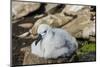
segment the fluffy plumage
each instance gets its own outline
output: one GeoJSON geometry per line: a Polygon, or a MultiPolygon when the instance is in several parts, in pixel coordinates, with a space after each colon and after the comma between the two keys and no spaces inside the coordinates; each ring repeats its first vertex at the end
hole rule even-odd
{"type": "Polygon", "coordinates": [[[53,28],[48,25],[44,24],[41,24],[38,28],[37,32],[40,36],[41,34],[41,39],[37,39],[40,41],[34,41],[31,45],[32,54],[34,54],[40,57],[47,58],[45,59],[52,58],[58,58],[60,56],[69,56],[74,52],[75,52],[78,47],[78,45],[76,39],[67,32],[62,29],[58,28],[53,28]]]}

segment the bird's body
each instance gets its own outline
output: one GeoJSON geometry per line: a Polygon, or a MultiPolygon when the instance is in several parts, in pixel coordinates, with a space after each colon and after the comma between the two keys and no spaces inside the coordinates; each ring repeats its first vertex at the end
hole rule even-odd
{"type": "Polygon", "coordinates": [[[35,44],[35,41],[33,42],[31,46],[32,52],[34,54],[40,57],[49,58],[58,58],[60,56],[67,55],[65,56],[70,56],[78,47],[78,45],[75,38],[73,37],[67,32],[62,29],[57,28],[53,28],[49,27],[51,28],[48,27],[50,26],[46,27],[43,28],[43,26],[45,26],[45,24],[42,24],[42,26],[40,26],[39,30],[40,28],[39,32],[41,30],[42,32],[42,27],[43,29],[45,28],[48,28],[44,30],[48,30],[47,31],[46,34],[43,34],[42,39],[43,40],[41,40],[37,43],[37,47],[35,44]]]}

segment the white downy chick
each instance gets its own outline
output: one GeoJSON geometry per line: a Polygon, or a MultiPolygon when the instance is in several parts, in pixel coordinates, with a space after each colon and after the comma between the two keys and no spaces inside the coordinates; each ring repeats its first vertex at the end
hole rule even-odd
{"type": "Polygon", "coordinates": [[[60,56],[64,56],[62,55],[70,57],[69,56],[74,52],[77,50],[78,46],[76,39],[67,32],[60,28],[53,28],[46,24],[42,24],[38,27],[37,31],[38,35],[37,41],[36,39],[31,45],[31,50],[33,55],[34,54],[40,57],[42,57],[46,59],[51,58],[58,58],[60,56]]]}

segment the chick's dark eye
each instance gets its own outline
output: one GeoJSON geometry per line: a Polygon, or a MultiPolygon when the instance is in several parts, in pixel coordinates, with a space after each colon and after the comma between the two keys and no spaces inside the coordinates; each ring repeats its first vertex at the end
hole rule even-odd
{"type": "Polygon", "coordinates": [[[47,31],[44,31],[45,34],[47,31]]]}

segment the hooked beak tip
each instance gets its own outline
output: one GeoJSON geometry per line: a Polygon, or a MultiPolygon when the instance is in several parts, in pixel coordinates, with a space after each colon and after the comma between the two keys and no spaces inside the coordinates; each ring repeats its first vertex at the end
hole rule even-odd
{"type": "Polygon", "coordinates": [[[38,43],[42,38],[41,34],[40,33],[36,39],[35,45],[39,44],[38,43]]]}

